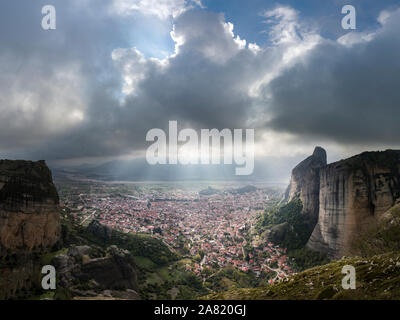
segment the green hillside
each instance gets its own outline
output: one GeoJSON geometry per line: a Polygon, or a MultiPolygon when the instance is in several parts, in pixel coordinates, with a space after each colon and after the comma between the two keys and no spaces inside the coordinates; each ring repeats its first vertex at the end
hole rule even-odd
{"type": "Polygon", "coordinates": [[[381,217],[364,226],[360,233],[353,237],[351,252],[360,256],[370,256],[387,252],[400,252],[400,202],[399,202],[389,210],[381,217]]]}
{"type": "Polygon", "coordinates": [[[286,248],[288,257],[291,258],[291,268],[297,272],[305,270],[305,269],[328,263],[330,261],[325,254],[309,250],[306,246],[306,244],[311,235],[311,231],[302,214],[303,205],[302,202],[298,197],[287,203],[274,206],[260,213],[255,224],[252,234],[260,238],[265,242],[271,242],[281,247],[286,248]]]}
{"type": "Polygon", "coordinates": [[[294,275],[285,281],[266,287],[251,289],[238,289],[216,294],[209,295],[201,299],[220,300],[301,300],[326,299],[343,299],[347,300],[352,299],[391,299],[396,300],[400,299],[400,253],[386,253],[386,254],[365,258],[356,257],[354,258],[346,258],[339,261],[332,262],[326,265],[316,267],[294,275]],[[356,271],[356,290],[344,290],[341,285],[342,280],[345,275],[341,273],[342,267],[346,265],[351,265],[355,267],[356,271]]]}

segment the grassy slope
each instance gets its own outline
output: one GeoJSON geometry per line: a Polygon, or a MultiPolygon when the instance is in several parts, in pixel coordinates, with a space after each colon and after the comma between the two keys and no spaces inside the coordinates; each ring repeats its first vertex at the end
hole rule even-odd
{"type": "Polygon", "coordinates": [[[267,300],[271,299],[276,300],[282,299],[287,300],[334,299],[400,299],[400,253],[386,253],[386,254],[365,258],[348,258],[333,262],[326,265],[313,268],[297,274],[285,281],[267,287],[251,289],[238,289],[206,296],[201,299],[222,300],[267,300]],[[356,269],[356,290],[346,290],[342,289],[341,282],[345,275],[341,273],[343,265],[353,265],[356,269]]]}
{"type": "Polygon", "coordinates": [[[380,254],[387,252],[396,252],[400,251],[400,202],[399,202],[389,210],[381,217],[378,219],[371,221],[371,223],[365,226],[358,235],[353,238],[351,251],[356,255],[363,256],[368,256],[380,254]]]}

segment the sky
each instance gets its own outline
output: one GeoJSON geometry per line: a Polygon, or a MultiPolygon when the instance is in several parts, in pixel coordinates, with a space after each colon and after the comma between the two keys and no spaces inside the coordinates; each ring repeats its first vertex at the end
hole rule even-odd
{"type": "Polygon", "coordinates": [[[83,163],[99,163],[116,159],[143,158],[147,147],[146,133],[153,128],[167,129],[169,120],[177,120],[180,127],[197,129],[253,128],[256,135],[255,147],[257,164],[265,167],[266,179],[285,181],[296,163],[310,154],[317,145],[326,148],[330,162],[368,150],[382,150],[399,147],[400,91],[400,1],[340,0],[270,1],[254,0],[27,0],[2,0],[0,4],[0,158],[44,160],[51,164],[72,165],[83,163]],[[356,30],[343,30],[341,8],[348,3],[356,8],[356,30]],[[41,25],[44,5],[53,5],[56,10],[56,30],[43,30],[41,25]]]}

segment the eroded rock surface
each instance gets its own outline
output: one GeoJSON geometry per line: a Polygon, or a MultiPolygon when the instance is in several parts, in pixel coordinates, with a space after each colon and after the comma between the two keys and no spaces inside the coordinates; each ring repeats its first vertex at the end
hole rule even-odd
{"type": "Polygon", "coordinates": [[[128,299],[139,299],[139,295],[136,292],[138,288],[137,277],[132,256],[129,251],[121,249],[115,246],[109,246],[105,253],[100,250],[89,246],[71,246],[67,253],[55,256],[52,262],[59,274],[59,284],[63,287],[67,289],[76,296],[85,297],[107,296],[128,299]]]}
{"type": "Polygon", "coordinates": [[[20,289],[27,290],[40,279],[40,266],[38,262],[38,257],[53,247],[59,241],[60,231],[59,198],[53,182],[51,173],[44,161],[33,162],[29,161],[20,161],[0,160],[0,298],[7,298],[15,296],[20,289]]]}
{"type": "Polygon", "coordinates": [[[291,201],[296,198],[300,198],[303,205],[302,215],[303,214],[311,233],[317,222],[319,209],[319,169],[327,164],[327,158],[326,151],[320,147],[316,147],[312,155],[307,158],[297,165],[292,171],[291,180],[285,195],[286,201],[291,201]]]}
{"type": "Polygon", "coordinates": [[[400,151],[388,150],[384,152],[366,152],[348,159],[336,162],[320,168],[319,177],[319,209],[318,222],[307,245],[311,249],[327,253],[330,257],[338,258],[346,254],[351,254],[350,244],[354,236],[367,224],[375,223],[380,216],[395,204],[396,199],[400,197],[400,151]]]}

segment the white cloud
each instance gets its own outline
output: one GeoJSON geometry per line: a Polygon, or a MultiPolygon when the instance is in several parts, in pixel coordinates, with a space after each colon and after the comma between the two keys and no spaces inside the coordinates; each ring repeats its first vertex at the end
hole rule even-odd
{"type": "Polygon", "coordinates": [[[202,7],[201,0],[113,0],[113,9],[117,14],[124,15],[129,15],[135,12],[139,12],[145,15],[153,15],[163,20],[167,19],[171,17],[175,18],[187,10],[196,6],[202,7]]]}
{"type": "Polygon", "coordinates": [[[238,34],[235,38],[234,31],[234,25],[230,22],[225,22],[227,23],[223,23],[224,28],[229,35],[233,38],[239,49],[244,49],[246,46],[246,40],[242,39],[241,40],[239,35],[238,34]]]}
{"type": "Polygon", "coordinates": [[[301,26],[298,19],[298,12],[294,9],[290,7],[286,6],[279,6],[274,9],[266,11],[261,15],[266,18],[267,18],[266,23],[270,25],[268,33],[270,41],[276,44],[282,44],[286,43],[295,42],[301,40],[300,34],[301,26]]]}
{"type": "Polygon", "coordinates": [[[377,20],[381,25],[385,25],[389,18],[390,18],[391,14],[392,13],[386,10],[382,10],[384,11],[380,12],[379,16],[378,16],[377,20]]]}
{"type": "MultiPolygon", "coordinates": [[[[322,38],[316,31],[301,23],[298,12],[293,8],[286,6],[279,6],[272,10],[265,11],[261,16],[268,18],[266,22],[269,26],[265,32],[268,34],[268,38],[279,54],[280,58],[276,60],[273,66],[262,78],[255,81],[250,85],[249,94],[253,97],[258,97],[260,94],[260,90],[264,88],[274,79],[300,59],[301,59],[317,45],[321,42],[322,38]]],[[[249,45],[250,50],[257,53],[266,49],[261,49],[256,45],[249,45]]]]}
{"type": "Polygon", "coordinates": [[[183,34],[176,34],[175,31],[175,25],[173,25],[173,29],[170,33],[170,35],[175,44],[174,51],[174,55],[178,54],[179,52],[179,48],[183,45],[185,41],[184,36],[183,34]]]}
{"type": "Polygon", "coordinates": [[[112,58],[120,69],[121,75],[124,81],[122,91],[125,95],[134,94],[135,96],[136,92],[135,89],[139,82],[143,80],[147,71],[147,61],[144,56],[137,48],[134,47],[130,49],[117,49],[112,52],[112,58]]]}
{"type": "Polygon", "coordinates": [[[248,47],[250,51],[251,51],[256,54],[261,51],[261,48],[255,43],[249,43],[248,47]]]}
{"type": "Polygon", "coordinates": [[[353,45],[365,42],[369,42],[369,41],[373,40],[376,34],[375,32],[368,33],[360,32],[350,32],[346,34],[337,39],[337,42],[344,46],[349,47],[353,46],[353,45]]]}

